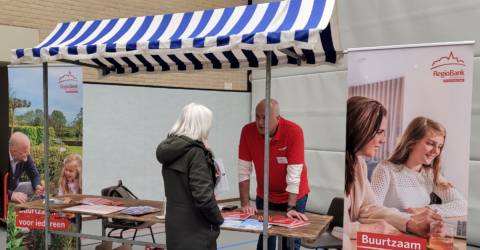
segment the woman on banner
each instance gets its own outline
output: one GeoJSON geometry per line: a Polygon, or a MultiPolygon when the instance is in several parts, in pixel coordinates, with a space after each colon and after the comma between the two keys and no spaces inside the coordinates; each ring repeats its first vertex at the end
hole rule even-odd
{"type": "Polygon", "coordinates": [[[344,230],[347,237],[354,239],[358,231],[364,232],[388,234],[398,234],[401,232],[408,232],[416,234],[420,236],[426,237],[429,232],[429,225],[431,221],[441,220],[441,216],[437,214],[432,210],[424,210],[419,213],[413,214],[404,213],[394,208],[387,208],[377,202],[367,177],[367,167],[365,159],[373,157],[378,149],[385,143],[385,132],[387,124],[386,119],[387,111],[381,103],[375,100],[365,97],[355,96],[348,99],[347,104],[347,130],[345,161],[346,165],[345,173],[346,177],[345,186],[345,193],[346,197],[344,205],[345,210],[344,223],[344,230]]]}
{"type": "Polygon", "coordinates": [[[390,158],[377,166],[373,172],[371,181],[372,187],[378,202],[384,206],[396,208],[402,211],[412,213],[421,212],[425,210],[435,210],[443,217],[467,216],[467,202],[451,183],[446,180],[441,174],[441,156],[446,137],[446,130],[440,123],[425,117],[417,117],[411,121],[390,158]],[[441,199],[441,204],[430,204],[431,200],[431,193],[433,193],[441,199]]]}
{"type": "Polygon", "coordinates": [[[223,218],[218,207],[214,194],[214,186],[216,182],[216,171],[212,152],[208,148],[207,140],[212,124],[212,111],[203,105],[191,103],[184,107],[180,116],[173,126],[166,139],[159,144],[156,153],[157,159],[162,165],[162,173],[167,201],[166,212],[166,236],[167,250],[216,250],[216,241],[220,232],[219,227],[223,222],[223,218]]]}

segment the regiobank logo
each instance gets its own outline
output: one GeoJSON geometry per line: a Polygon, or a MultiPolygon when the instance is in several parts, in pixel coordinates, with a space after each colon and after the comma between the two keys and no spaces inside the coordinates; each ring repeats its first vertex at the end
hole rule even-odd
{"type": "Polygon", "coordinates": [[[69,71],[68,72],[68,73],[61,75],[58,79],[58,81],[59,87],[65,91],[65,93],[70,94],[76,94],[79,92],[78,89],[78,78],[69,71]]]}
{"type": "Polygon", "coordinates": [[[443,56],[433,61],[431,67],[433,77],[441,79],[445,83],[464,83],[464,72],[465,64],[463,60],[458,57],[454,55],[451,50],[448,56],[443,56]]]}

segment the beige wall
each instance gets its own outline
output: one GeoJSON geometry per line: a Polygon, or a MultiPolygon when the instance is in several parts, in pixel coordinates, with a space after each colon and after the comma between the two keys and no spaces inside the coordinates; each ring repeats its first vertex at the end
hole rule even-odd
{"type": "MultiPolygon", "coordinates": [[[[227,7],[247,4],[248,0],[177,0],[173,1],[159,0],[155,1],[149,0],[122,1],[114,0],[48,0],[36,1],[32,0],[16,1],[0,0],[0,25],[22,27],[37,30],[40,42],[50,33],[57,23],[62,22],[76,20],[107,19],[117,17],[124,17],[150,15],[156,15],[166,13],[172,13],[206,9],[227,7]]],[[[180,73],[172,74],[142,74],[126,77],[111,77],[99,78],[96,70],[84,68],[84,81],[107,82],[118,82],[145,85],[157,84],[156,85],[187,87],[224,88],[228,84],[237,90],[246,89],[247,76],[246,71],[216,71],[184,74],[180,73]]],[[[4,36],[0,40],[0,50],[8,49],[2,40],[4,36]]],[[[18,47],[22,47],[20,41],[18,47]]]]}
{"type": "Polygon", "coordinates": [[[15,48],[22,47],[33,47],[39,43],[38,39],[39,35],[37,30],[28,28],[0,25],[0,63],[7,63],[11,60],[11,55],[10,50],[15,48]]]}

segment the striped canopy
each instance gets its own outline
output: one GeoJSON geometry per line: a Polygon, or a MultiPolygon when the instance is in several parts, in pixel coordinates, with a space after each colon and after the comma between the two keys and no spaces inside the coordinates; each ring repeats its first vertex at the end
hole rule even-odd
{"type": "Polygon", "coordinates": [[[12,63],[36,63],[66,60],[95,65],[103,69],[104,75],[112,72],[120,74],[127,73],[162,71],[183,71],[213,69],[259,68],[266,66],[265,51],[272,51],[272,66],[289,64],[296,66],[300,58],[308,64],[316,64],[326,62],[334,63],[337,57],[332,38],[329,22],[334,6],[334,0],[290,0],[277,2],[191,12],[150,16],[59,23],[50,35],[36,47],[11,50],[13,54],[12,63]]]}

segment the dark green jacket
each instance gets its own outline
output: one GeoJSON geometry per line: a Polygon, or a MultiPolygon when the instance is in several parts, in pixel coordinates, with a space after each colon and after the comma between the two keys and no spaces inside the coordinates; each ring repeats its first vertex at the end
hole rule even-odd
{"type": "Polygon", "coordinates": [[[203,250],[216,249],[216,240],[220,232],[218,227],[224,222],[214,196],[215,168],[212,154],[201,142],[193,140],[184,136],[170,136],[157,147],[156,155],[158,160],[162,165],[162,172],[167,200],[166,217],[166,233],[167,249],[172,250],[203,250]]]}

